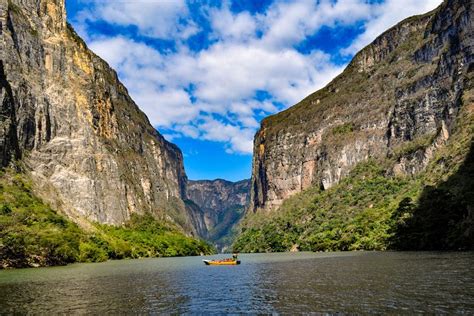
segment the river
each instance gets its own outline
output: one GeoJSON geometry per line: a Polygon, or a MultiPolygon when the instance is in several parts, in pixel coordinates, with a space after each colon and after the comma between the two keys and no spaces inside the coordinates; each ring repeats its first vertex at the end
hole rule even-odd
{"type": "Polygon", "coordinates": [[[236,266],[204,266],[202,258],[214,258],[223,256],[142,259],[71,265],[62,267],[10,270],[0,271],[0,313],[55,313],[77,314],[170,313],[301,313],[311,312],[380,313],[474,313],[474,252],[455,253],[413,252],[336,252],[324,253],[241,254],[242,265],[236,266]]]}

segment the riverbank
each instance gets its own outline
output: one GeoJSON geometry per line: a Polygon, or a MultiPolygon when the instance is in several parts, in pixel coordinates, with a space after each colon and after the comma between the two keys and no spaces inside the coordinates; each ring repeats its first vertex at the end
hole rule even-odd
{"type": "Polygon", "coordinates": [[[213,247],[204,241],[185,236],[179,229],[170,223],[158,221],[150,215],[133,215],[130,220],[121,227],[92,223],[87,231],[51,208],[34,194],[32,186],[27,177],[19,173],[15,174],[7,172],[0,173],[0,269],[64,265],[76,262],[98,262],[115,259],[154,257],[188,256],[215,253],[213,247]]]}

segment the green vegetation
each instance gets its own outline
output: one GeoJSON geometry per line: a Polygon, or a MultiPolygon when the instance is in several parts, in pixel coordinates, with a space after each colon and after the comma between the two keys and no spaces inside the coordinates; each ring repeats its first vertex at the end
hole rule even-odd
{"type": "Polygon", "coordinates": [[[169,256],[187,256],[213,253],[212,247],[205,242],[185,236],[170,224],[163,223],[156,220],[149,214],[140,216],[134,214],[128,223],[121,227],[96,224],[99,233],[92,236],[92,245],[98,245],[101,250],[106,252],[108,257],[112,259],[169,256]]]}
{"type": "Polygon", "coordinates": [[[0,267],[5,266],[21,267],[41,265],[54,265],[75,262],[79,256],[79,245],[85,236],[78,226],[68,221],[39,200],[32,192],[31,186],[22,175],[9,173],[1,173],[0,186],[0,267]]]}
{"type": "Polygon", "coordinates": [[[23,15],[21,8],[17,5],[11,0],[8,0],[8,7],[9,11],[14,13],[15,14],[19,15],[23,15]]]}
{"type": "Polygon", "coordinates": [[[235,250],[246,252],[288,251],[296,244],[300,250],[311,251],[334,250],[381,250],[386,249],[392,220],[391,215],[397,209],[398,203],[403,197],[417,195],[418,186],[412,186],[414,181],[396,177],[387,177],[383,168],[376,161],[370,161],[359,165],[342,181],[337,186],[325,191],[321,191],[317,188],[312,188],[286,200],[275,215],[271,219],[262,217],[258,214],[248,218],[242,234],[234,245],[235,250]]]}
{"type": "Polygon", "coordinates": [[[425,149],[430,145],[432,144],[436,136],[435,134],[429,134],[417,138],[412,141],[401,144],[400,146],[396,147],[393,154],[393,158],[396,160],[400,159],[401,157],[406,156],[413,154],[419,150],[421,150],[425,149]]]}
{"type": "Polygon", "coordinates": [[[346,124],[339,125],[333,128],[332,131],[333,135],[344,135],[354,131],[354,127],[353,123],[344,123],[346,124]]]}
{"type": "Polygon", "coordinates": [[[402,201],[393,216],[395,223],[393,227],[391,242],[392,247],[398,249],[412,249],[416,250],[429,249],[474,249],[474,145],[473,141],[474,129],[474,96],[466,93],[461,100],[466,106],[459,114],[457,123],[448,145],[440,149],[422,176],[424,187],[417,199],[407,200],[402,201]]]}
{"type": "Polygon", "coordinates": [[[406,176],[400,177],[393,175],[392,169],[395,162],[402,156],[411,154],[419,149],[426,148],[434,138],[432,134],[404,145],[392,158],[380,160],[372,160],[361,163],[344,179],[337,185],[325,191],[321,191],[318,187],[313,187],[286,200],[277,210],[270,214],[248,214],[242,224],[241,233],[234,244],[234,251],[245,252],[258,252],[287,251],[296,247],[300,250],[312,251],[410,249],[422,250],[435,249],[474,249],[474,213],[472,208],[474,204],[474,148],[472,138],[474,131],[473,111],[468,107],[459,114],[458,121],[448,144],[438,149],[437,153],[424,172],[415,177],[406,176]]]}
{"type": "Polygon", "coordinates": [[[86,231],[67,219],[36,197],[32,190],[32,186],[25,175],[8,170],[0,172],[0,268],[60,265],[76,262],[94,262],[112,259],[151,257],[160,256],[180,256],[206,254],[213,253],[212,247],[206,243],[183,235],[177,228],[170,224],[159,222],[150,215],[133,215],[129,222],[122,227],[97,224],[92,225],[91,231],[86,231]]]}
{"type": "Polygon", "coordinates": [[[245,208],[240,205],[234,205],[219,214],[218,223],[213,229],[209,231],[210,240],[215,244],[219,251],[223,250],[227,250],[228,246],[232,245],[239,231],[234,226],[240,221],[244,214],[245,208]]]}

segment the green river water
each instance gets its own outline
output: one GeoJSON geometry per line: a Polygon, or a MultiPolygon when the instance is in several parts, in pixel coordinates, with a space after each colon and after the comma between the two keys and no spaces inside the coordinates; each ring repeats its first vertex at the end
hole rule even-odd
{"type": "Polygon", "coordinates": [[[204,266],[202,258],[219,258],[224,256],[168,258],[114,261],[90,264],[78,264],[62,267],[10,270],[0,271],[0,314],[20,313],[47,314],[119,314],[142,313],[149,314],[172,313],[277,313],[288,314],[313,312],[376,313],[459,313],[474,314],[474,252],[440,252],[337,252],[325,253],[241,254],[242,265],[236,266],[204,266]]]}

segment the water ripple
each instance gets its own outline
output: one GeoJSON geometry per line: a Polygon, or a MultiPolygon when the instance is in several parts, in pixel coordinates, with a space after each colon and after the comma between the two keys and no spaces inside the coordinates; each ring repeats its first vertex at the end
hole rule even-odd
{"type": "Polygon", "coordinates": [[[241,255],[242,264],[238,266],[205,266],[199,257],[114,261],[97,264],[78,264],[65,267],[0,271],[0,313],[40,313],[109,314],[142,313],[148,314],[165,313],[245,313],[286,314],[320,312],[327,313],[343,312],[348,313],[474,313],[474,253],[384,252],[347,252],[343,253],[298,253],[241,255]]]}

